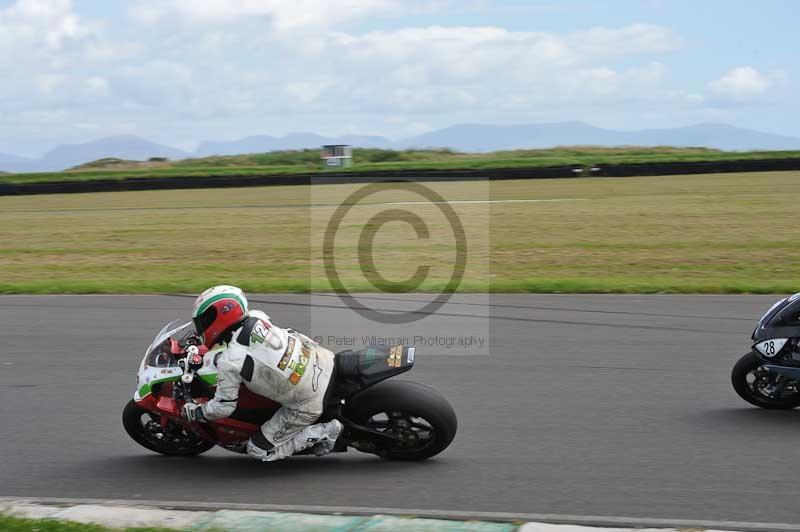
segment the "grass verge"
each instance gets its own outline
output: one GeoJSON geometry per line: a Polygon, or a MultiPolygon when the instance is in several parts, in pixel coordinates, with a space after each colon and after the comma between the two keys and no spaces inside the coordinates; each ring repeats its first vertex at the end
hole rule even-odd
{"type": "Polygon", "coordinates": [[[0,531],[7,532],[119,532],[124,530],[124,532],[174,532],[174,529],[158,528],[127,528],[123,529],[111,528],[95,525],[48,519],[36,520],[19,518],[2,515],[0,515],[0,531]]]}
{"type": "MultiPolygon", "coordinates": [[[[800,248],[797,244],[797,199],[800,195],[800,171],[658,177],[443,183],[425,185],[449,201],[463,228],[467,260],[456,268],[463,276],[459,292],[745,293],[781,293],[797,291],[800,286],[800,248]]],[[[338,206],[363,185],[321,185],[308,187],[272,187],[216,190],[161,191],[2,197],[0,205],[0,293],[128,293],[197,292],[213,284],[232,283],[254,292],[331,291],[323,259],[323,236],[338,206]]],[[[417,291],[437,292],[447,285],[454,268],[453,231],[439,206],[408,192],[385,185],[347,212],[336,235],[333,257],[342,284],[351,291],[373,291],[390,281],[417,291]],[[428,234],[416,233],[411,222],[381,220],[386,212],[408,211],[425,222],[428,234]],[[426,277],[418,286],[412,281],[418,267],[428,267],[426,277]],[[372,264],[364,260],[368,246],[373,245],[372,264]]]]}

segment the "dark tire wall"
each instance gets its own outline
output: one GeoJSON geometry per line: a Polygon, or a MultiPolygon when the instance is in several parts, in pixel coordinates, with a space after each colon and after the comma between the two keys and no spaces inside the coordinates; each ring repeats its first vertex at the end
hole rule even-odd
{"type": "Polygon", "coordinates": [[[123,426],[127,434],[140,445],[152,451],[169,456],[194,456],[200,454],[209,450],[216,445],[211,442],[204,442],[202,445],[190,450],[179,450],[171,449],[165,446],[157,446],[143,436],[141,432],[141,425],[140,421],[141,415],[147,411],[141,408],[132,398],[126,405],[123,411],[122,418],[123,426]]]}
{"type": "Polygon", "coordinates": [[[766,159],[655,163],[579,165],[552,167],[465,169],[372,171],[366,172],[326,172],[290,175],[237,175],[234,167],[225,175],[181,177],[177,176],[115,179],[110,171],[108,179],[11,184],[0,184],[0,196],[123,191],[272,186],[365,183],[388,181],[415,181],[419,182],[539,179],[579,177],[624,177],[643,176],[800,170],[800,158],[766,159]]]}
{"type": "Polygon", "coordinates": [[[747,385],[746,376],[754,369],[763,364],[758,357],[758,356],[751,352],[741,357],[734,366],[731,373],[731,382],[735,390],[740,397],[749,403],[764,409],[780,410],[783,409],[792,409],[800,406],[800,398],[769,399],[759,395],[754,394],[747,385]]]}
{"type": "Polygon", "coordinates": [[[413,412],[416,417],[421,417],[430,423],[434,429],[435,437],[434,443],[418,452],[405,453],[391,452],[383,457],[395,460],[415,461],[427,459],[443,451],[453,440],[457,431],[457,418],[452,406],[441,394],[432,388],[415,382],[402,380],[391,380],[381,382],[354,396],[349,403],[346,413],[349,418],[358,423],[362,424],[374,414],[390,411],[413,412]]]}

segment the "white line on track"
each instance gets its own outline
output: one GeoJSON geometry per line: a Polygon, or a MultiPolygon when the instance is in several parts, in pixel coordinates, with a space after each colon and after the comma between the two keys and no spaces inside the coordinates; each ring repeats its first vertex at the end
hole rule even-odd
{"type": "Polygon", "coordinates": [[[286,505],[214,502],[149,500],[35,497],[8,496],[0,498],[0,503],[25,503],[62,505],[93,504],[119,506],[148,506],[160,508],[208,510],[242,510],[328,514],[360,515],[365,516],[382,515],[408,516],[458,520],[475,520],[513,522],[532,522],[607,527],[623,527],[642,528],[646,527],[690,529],[709,529],[754,532],[783,531],[800,531],[800,524],[726,521],[648,518],[620,516],[600,516],[557,514],[491,512],[473,512],[453,510],[353,507],[302,505],[286,505]]]}
{"type": "MultiPolygon", "coordinates": [[[[393,205],[438,204],[496,204],[519,203],[542,203],[588,201],[590,198],[552,198],[550,199],[516,199],[494,200],[453,200],[440,202],[422,201],[388,202],[362,202],[350,204],[342,203],[271,204],[236,205],[225,208],[231,210],[254,209],[264,209],[268,210],[283,209],[303,209],[326,208],[348,206],[355,207],[393,205]]],[[[172,212],[176,211],[195,210],[205,207],[202,205],[194,205],[190,206],[172,206],[154,207],[150,206],[122,207],[101,207],[51,208],[8,210],[0,211],[0,215],[7,215],[24,213],[29,214],[41,213],[94,212],[163,211],[168,210],[172,212]]]]}
{"type": "Polygon", "coordinates": [[[553,199],[517,199],[495,200],[460,200],[438,201],[413,201],[397,202],[375,203],[367,203],[363,205],[404,205],[427,204],[448,204],[452,205],[457,204],[495,204],[518,203],[540,203],[561,202],[588,201],[588,198],[555,198],[553,199]]]}

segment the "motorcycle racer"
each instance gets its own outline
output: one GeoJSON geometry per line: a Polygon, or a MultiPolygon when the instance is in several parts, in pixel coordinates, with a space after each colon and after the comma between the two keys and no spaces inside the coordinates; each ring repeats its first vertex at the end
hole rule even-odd
{"type": "Polygon", "coordinates": [[[334,354],[299,332],[274,325],[264,312],[249,309],[247,298],[242,290],[233,286],[222,285],[207,289],[195,301],[192,316],[197,333],[208,349],[219,343],[225,346],[216,361],[218,373],[215,397],[203,405],[190,402],[183,406],[183,415],[187,420],[203,422],[229,417],[236,409],[239,389],[242,384],[252,392],[280,403],[281,407],[247,443],[247,455],[263,461],[275,461],[297,453],[311,446],[317,456],[331,452],[343,425],[337,420],[315,424],[323,410],[323,400],[334,369],[334,354]]]}

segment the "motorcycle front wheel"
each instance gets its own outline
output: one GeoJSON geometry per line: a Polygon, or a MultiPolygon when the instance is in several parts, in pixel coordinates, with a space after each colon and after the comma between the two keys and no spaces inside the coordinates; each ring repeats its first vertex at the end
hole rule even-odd
{"type": "Polygon", "coordinates": [[[786,386],[787,382],[784,377],[763,369],[761,361],[753,352],[745,354],[734,366],[731,375],[731,381],[734,389],[741,398],[754,405],[766,409],[792,409],[800,406],[800,395],[794,390],[795,384],[790,387],[786,386]],[[780,393],[775,393],[780,386],[785,386],[780,393]]]}
{"type": "Polygon", "coordinates": [[[160,416],[140,407],[134,400],[130,400],[124,408],[122,418],[124,428],[128,435],[135,441],[149,450],[169,456],[191,456],[198,455],[209,450],[214,447],[215,443],[207,441],[188,431],[180,425],[171,421],[164,426],[161,425],[160,416]]]}

